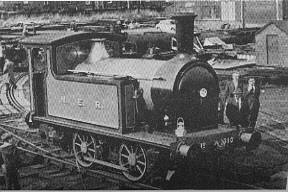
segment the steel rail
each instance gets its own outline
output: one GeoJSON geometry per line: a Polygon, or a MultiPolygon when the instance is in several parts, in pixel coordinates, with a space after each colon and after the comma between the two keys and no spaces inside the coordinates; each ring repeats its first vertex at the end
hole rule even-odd
{"type": "MultiPolygon", "coordinates": [[[[95,176],[94,174],[102,176],[107,177],[114,180],[118,182],[120,181],[122,185],[123,184],[126,185],[132,188],[142,189],[146,189],[159,190],[160,188],[155,187],[148,185],[140,183],[134,183],[126,179],[122,176],[119,174],[117,174],[101,170],[96,170],[86,169],[82,168],[87,172],[88,175],[96,177],[95,176]]],[[[22,151],[36,155],[39,155],[43,157],[60,163],[67,164],[74,167],[78,168],[77,164],[75,162],[73,163],[66,160],[61,159],[48,155],[46,155],[42,153],[41,154],[37,152],[23,148],[24,147],[17,147],[17,149],[22,150],[22,151]]]]}
{"type": "MultiPolygon", "coordinates": [[[[25,107],[24,107],[19,103],[15,97],[15,85],[11,85],[6,93],[6,96],[11,106],[13,106],[17,111],[22,112],[26,112],[25,107]]],[[[15,79],[15,83],[16,85],[18,81],[19,81],[24,77],[28,75],[27,73],[23,73],[16,77],[18,78],[15,79]]]]}
{"type": "Polygon", "coordinates": [[[25,139],[24,139],[11,131],[7,130],[7,128],[11,129],[15,129],[14,127],[6,124],[0,123],[0,129],[1,129],[6,132],[10,134],[17,139],[25,143],[26,143],[31,146],[38,150],[43,152],[46,153],[50,153],[50,152],[40,147],[39,147],[31,142],[25,139]]]}

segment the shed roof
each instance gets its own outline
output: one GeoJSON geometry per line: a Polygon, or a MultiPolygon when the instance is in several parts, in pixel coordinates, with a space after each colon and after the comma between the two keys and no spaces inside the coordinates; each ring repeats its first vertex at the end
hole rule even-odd
{"type": "Polygon", "coordinates": [[[273,21],[269,23],[264,26],[259,30],[256,32],[256,35],[260,33],[269,26],[273,24],[282,31],[288,35],[288,21],[273,21]]]}

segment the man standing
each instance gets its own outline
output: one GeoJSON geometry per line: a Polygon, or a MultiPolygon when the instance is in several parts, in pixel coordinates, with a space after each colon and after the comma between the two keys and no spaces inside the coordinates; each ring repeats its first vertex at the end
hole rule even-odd
{"type": "Polygon", "coordinates": [[[224,98],[225,108],[224,110],[229,121],[232,126],[237,126],[242,123],[240,112],[242,100],[242,93],[243,87],[242,89],[242,84],[239,83],[239,76],[240,76],[239,72],[234,72],[232,75],[232,81],[227,82],[224,92],[224,98]]]}
{"type": "Polygon", "coordinates": [[[18,169],[20,166],[20,161],[19,156],[17,152],[17,149],[13,142],[13,136],[7,133],[5,133],[1,136],[1,140],[5,143],[0,146],[1,155],[0,156],[0,163],[5,176],[6,189],[11,190],[11,189],[18,190],[21,188],[19,182],[19,176],[18,169]]]}
{"type": "Polygon", "coordinates": [[[14,62],[13,62],[11,57],[13,57],[9,54],[4,55],[6,56],[5,63],[3,69],[3,74],[6,87],[6,90],[8,90],[9,86],[9,84],[13,85],[16,89],[17,87],[15,83],[14,70],[14,62]]]}
{"type": "Polygon", "coordinates": [[[256,83],[255,78],[249,78],[248,83],[248,84],[244,89],[244,95],[243,110],[243,114],[246,120],[249,123],[248,126],[249,127],[254,129],[255,127],[259,111],[260,105],[259,99],[260,93],[260,87],[256,85],[256,83]]]}
{"type": "Polygon", "coordinates": [[[240,125],[243,126],[247,126],[247,124],[243,116],[242,109],[242,92],[238,91],[233,92],[233,97],[230,101],[226,106],[226,115],[229,120],[231,126],[234,126],[239,127],[240,125]]]}

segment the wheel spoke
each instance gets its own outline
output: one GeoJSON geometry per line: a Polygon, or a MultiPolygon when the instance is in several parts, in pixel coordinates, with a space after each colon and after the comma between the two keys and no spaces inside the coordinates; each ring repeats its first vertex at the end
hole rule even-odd
{"type": "Polygon", "coordinates": [[[124,147],[128,153],[128,154],[132,154],[131,153],[127,146],[125,144],[124,147]]]}
{"type": "Polygon", "coordinates": [[[91,136],[86,136],[86,140],[87,144],[90,140],[92,140],[91,136]]]}
{"type": "Polygon", "coordinates": [[[87,152],[88,156],[92,158],[93,158],[93,155],[91,153],[87,152]]]}
{"type": "Polygon", "coordinates": [[[91,141],[91,142],[87,144],[87,147],[91,145],[92,143],[93,145],[93,141],[91,141]]]}
{"type": "Polygon", "coordinates": [[[87,135],[83,135],[83,141],[86,142],[87,142],[88,138],[88,136],[87,135]]]}
{"type": "Polygon", "coordinates": [[[81,144],[77,143],[75,143],[76,146],[81,147],[81,144]]]}
{"type": "Polygon", "coordinates": [[[140,159],[139,158],[144,156],[144,154],[142,152],[140,155],[136,155],[136,159],[140,159]]]}
{"type": "Polygon", "coordinates": [[[136,165],[137,170],[142,174],[143,173],[143,169],[142,171],[141,168],[138,166],[140,165],[136,165]]]}
{"type": "Polygon", "coordinates": [[[89,151],[96,153],[96,151],[92,148],[88,148],[88,152],[89,151]]]}
{"type": "Polygon", "coordinates": [[[81,141],[82,144],[83,142],[83,141],[79,134],[77,134],[77,138],[81,141]]]}
{"type": "Polygon", "coordinates": [[[137,164],[140,164],[146,166],[146,163],[141,161],[137,161],[137,164]]]}
{"type": "Polygon", "coordinates": [[[121,156],[127,158],[128,160],[129,156],[128,155],[122,154],[121,155],[121,156]]]}

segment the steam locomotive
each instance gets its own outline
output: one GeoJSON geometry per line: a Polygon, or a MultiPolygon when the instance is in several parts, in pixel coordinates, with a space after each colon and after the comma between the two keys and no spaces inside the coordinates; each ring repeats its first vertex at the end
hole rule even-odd
{"type": "Polygon", "coordinates": [[[247,133],[244,129],[239,130],[234,127],[227,127],[217,124],[217,118],[219,87],[216,73],[210,65],[197,59],[193,54],[193,35],[195,14],[179,14],[174,17],[176,21],[177,55],[166,60],[131,58],[125,58],[122,53],[121,45],[127,36],[108,32],[77,32],[67,31],[43,33],[23,39],[21,43],[27,50],[28,54],[31,96],[31,111],[28,117],[30,126],[36,126],[45,135],[61,145],[65,151],[72,150],[78,164],[86,168],[96,164],[121,171],[126,178],[132,181],[138,181],[154,174],[155,170],[162,170],[165,174],[185,161],[191,166],[195,166],[192,162],[198,155],[210,151],[219,151],[242,144],[250,148],[255,148],[260,144],[261,134],[254,132],[247,133]]]}

